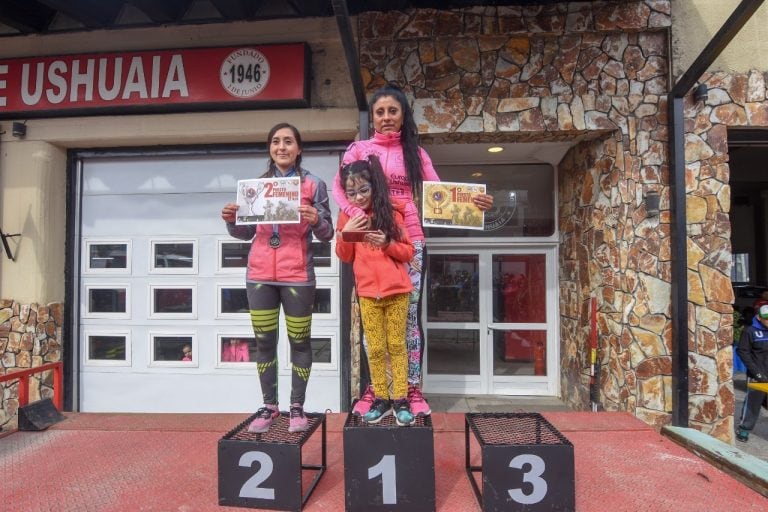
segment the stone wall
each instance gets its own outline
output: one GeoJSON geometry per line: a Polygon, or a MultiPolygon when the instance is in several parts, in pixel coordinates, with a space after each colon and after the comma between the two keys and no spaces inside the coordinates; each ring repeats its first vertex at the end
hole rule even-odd
{"type": "Polygon", "coordinates": [[[667,154],[668,28],[670,24],[670,1],[649,1],[571,3],[526,7],[481,7],[446,11],[424,10],[367,14],[359,17],[361,66],[365,84],[370,92],[390,81],[402,87],[412,100],[415,118],[423,137],[436,142],[571,141],[575,144],[559,166],[560,286],[562,396],[574,409],[586,409],[588,400],[589,311],[590,297],[598,297],[601,401],[607,410],[628,410],[657,428],[671,420],[671,295],[670,228],[667,154]],[[651,190],[661,194],[661,216],[649,219],[642,198],[651,190]]]}
{"type": "Polygon", "coordinates": [[[729,182],[728,127],[768,127],[768,96],[766,92],[766,76],[764,72],[754,70],[748,73],[717,72],[705,74],[700,80],[709,86],[708,101],[696,103],[688,96],[685,106],[686,183],[688,224],[689,322],[692,329],[689,339],[689,350],[691,409],[690,420],[692,425],[723,439],[732,439],[734,406],[731,339],[733,330],[732,303],[734,298],[730,280],[731,258],[731,225],[729,219],[731,193],[729,182]]]}
{"type": "MultiPolygon", "coordinates": [[[[17,370],[40,366],[45,363],[61,361],[61,350],[63,315],[63,303],[52,303],[46,306],[35,304],[20,304],[12,300],[4,300],[0,301],[0,376],[17,370]]],[[[18,380],[0,384],[0,428],[4,430],[16,428],[18,406],[18,380]]],[[[49,371],[33,376],[29,381],[29,398],[30,402],[44,398],[53,398],[53,372],[49,371]]]]}

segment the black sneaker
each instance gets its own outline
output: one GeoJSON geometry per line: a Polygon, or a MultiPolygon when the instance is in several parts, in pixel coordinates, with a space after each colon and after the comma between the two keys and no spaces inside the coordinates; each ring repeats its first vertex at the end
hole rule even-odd
{"type": "Polygon", "coordinates": [[[736,433],[736,439],[741,442],[747,442],[749,438],[749,431],[745,429],[739,427],[736,433]]]}
{"type": "Polygon", "coordinates": [[[374,424],[380,422],[382,418],[392,413],[391,405],[389,401],[384,399],[376,398],[373,403],[369,411],[363,415],[363,420],[367,423],[374,424]]]}

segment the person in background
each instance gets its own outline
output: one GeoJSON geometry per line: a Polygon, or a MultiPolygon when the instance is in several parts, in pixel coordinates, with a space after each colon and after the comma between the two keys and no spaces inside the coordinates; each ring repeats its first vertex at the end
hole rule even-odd
{"type": "Polygon", "coordinates": [[[392,204],[388,191],[387,182],[377,157],[372,155],[366,159],[344,165],[340,172],[346,198],[364,213],[351,217],[342,211],[339,215],[336,253],[343,262],[352,263],[356,289],[359,299],[362,323],[367,337],[368,360],[374,398],[373,403],[362,417],[366,423],[377,423],[394,410],[396,423],[401,426],[411,425],[415,422],[407,397],[407,358],[405,340],[405,329],[408,313],[408,298],[413,287],[405,265],[411,260],[414,250],[403,226],[402,203],[392,204]],[[344,233],[363,230],[376,230],[366,234],[363,242],[344,241],[344,233]],[[392,368],[392,395],[390,398],[387,380],[387,354],[392,368]]]}
{"type": "MultiPolygon", "coordinates": [[[[421,365],[423,348],[422,335],[419,323],[419,305],[423,274],[423,260],[425,240],[420,217],[419,206],[423,181],[440,181],[427,152],[419,146],[419,137],[412,110],[403,91],[394,85],[387,85],[374,93],[371,99],[370,112],[374,130],[373,136],[368,140],[354,142],[347,149],[342,160],[342,165],[365,159],[372,154],[378,157],[389,185],[389,195],[393,199],[405,202],[404,220],[408,235],[414,248],[414,254],[408,265],[408,271],[413,287],[409,297],[406,336],[408,356],[408,397],[412,413],[426,416],[432,412],[421,391],[422,370],[421,365]]],[[[344,184],[338,173],[333,184],[333,195],[341,210],[350,217],[361,216],[361,210],[346,197],[344,184]]],[[[353,407],[353,414],[364,415],[373,403],[374,397],[370,385],[353,407]]],[[[493,207],[493,196],[483,193],[472,199],[482,211],[493,207]]]]}
{"type": "Polygon", "coordinates": [[[188,344],[183,346],[182,351],[182,359],[180,360],[187,362],[191,362],[192,360],[192,349],[191,345],[188,344]]]}
{"type": "MultiPolygon", "coordinates": [[[[747,369],[747,382],[768,383],[768,305],[762,305],[753,319],[752,323],[743,330],[737,348],[738,355],[747,369]]],[[[746,396],[742,408],[740,420],[737,431],[736,438],[742,442],[747,442],[749,438],[749,433],[754,427],[760,415],[762,404],[766,397],[766,393],[748,387],[746,396]]]]}
{"type": "Polygon", "coordinates": [[[315,277],[311,242],[313,236],[323,242],[331,240],[334,233],[325,182],[301,167],[302,142],[299,131],[289,123],[279,123],[270,130],[267,140],[269,151],[268,169],[261,178],[298,176],[301,180],[299,213],[301,222],[294,224],[235,225],[238,204],[228,202],[220,212],[230,235],[241,240],[251,240],[246,276],[246,288],[252,325],[257,345],[256,360],[264,405],[259,410],[247,430],[257,433],[266,432],[279,414],[277,387],[278,372],[277,363],[278,321],[281,305],[285,315],[287,335],[291,347],[292,379],[289,419],[289,432],[298,432],[308,429],[308,422],[303,409],[308,379],[311,371],[312,355],[310,341],[312,313],[315,296],[315,277]]]}

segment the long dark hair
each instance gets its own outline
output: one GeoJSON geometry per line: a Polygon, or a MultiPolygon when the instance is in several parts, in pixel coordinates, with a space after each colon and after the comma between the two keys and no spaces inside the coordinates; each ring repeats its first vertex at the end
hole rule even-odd
{"type": "Polygon", "coordinates": [[[346,188],[348,180],[363,180],[370,183],[371,189],[372,228],[380,230],[393,240],[401,240],[400,228],[394,219],[394,210],[389,195],[389,189],[387,180],[378,157],[374,155],[369,155],[366,160],[357,160],[343,166],[340,171],[340,175],[342,187],[346,188]]]}
{"type": "MultiPolygon", "coordinates": [[[[276,176],[278,171],[275,163],[269,151],[271,144],[271,142],[276,132],[284,128],[287,128],[291,130],[298,146],[300,150],[304,150],[300,133],[296,127],[288,123],[282,122],[284,123],[279,123],[272,127],[268,134],[267,141],[268,165],[268,170],[260,178],[267,178],[276,176]]],[[[301,152],[297,156],[294,166],[296,173],[300,178],[302,177],[301,168],[301,152]]]]}
{"type": "Polygon", "coordinates": [[[373,107],[376,102],[383,97],[391,97],[400,104],[403,115],[403,123],[401,128],[400,139],[402,145],[404,161],[407,175],[412,191],[413,200],[418,204],[421,196],[421,190],[423,181],[422,162],[419,151],[419,136],[412,110],[404,93],[400,88],[393,84],[389,84],[375,91],[370,102],[370,115],[373,119],[373,107]]]}

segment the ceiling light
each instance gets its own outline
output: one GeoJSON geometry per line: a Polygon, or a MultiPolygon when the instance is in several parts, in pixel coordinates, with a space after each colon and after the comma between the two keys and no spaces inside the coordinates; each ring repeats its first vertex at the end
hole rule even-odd
{"type": "Polygon", "coordinates": [[[500,152],[504,150],[504,148],[500,146],[491,146],[493,147],[489,147],[487,151],[491,153],[496,153],[500,152]]]}
{"type": "Polygon", "coordinates": [[[469,176],[477,178],[478,177],[482,177],[483,175],[483,173],[479,171],[475,171],[477,172],[470,173],[472,174],[469,176]]]}

